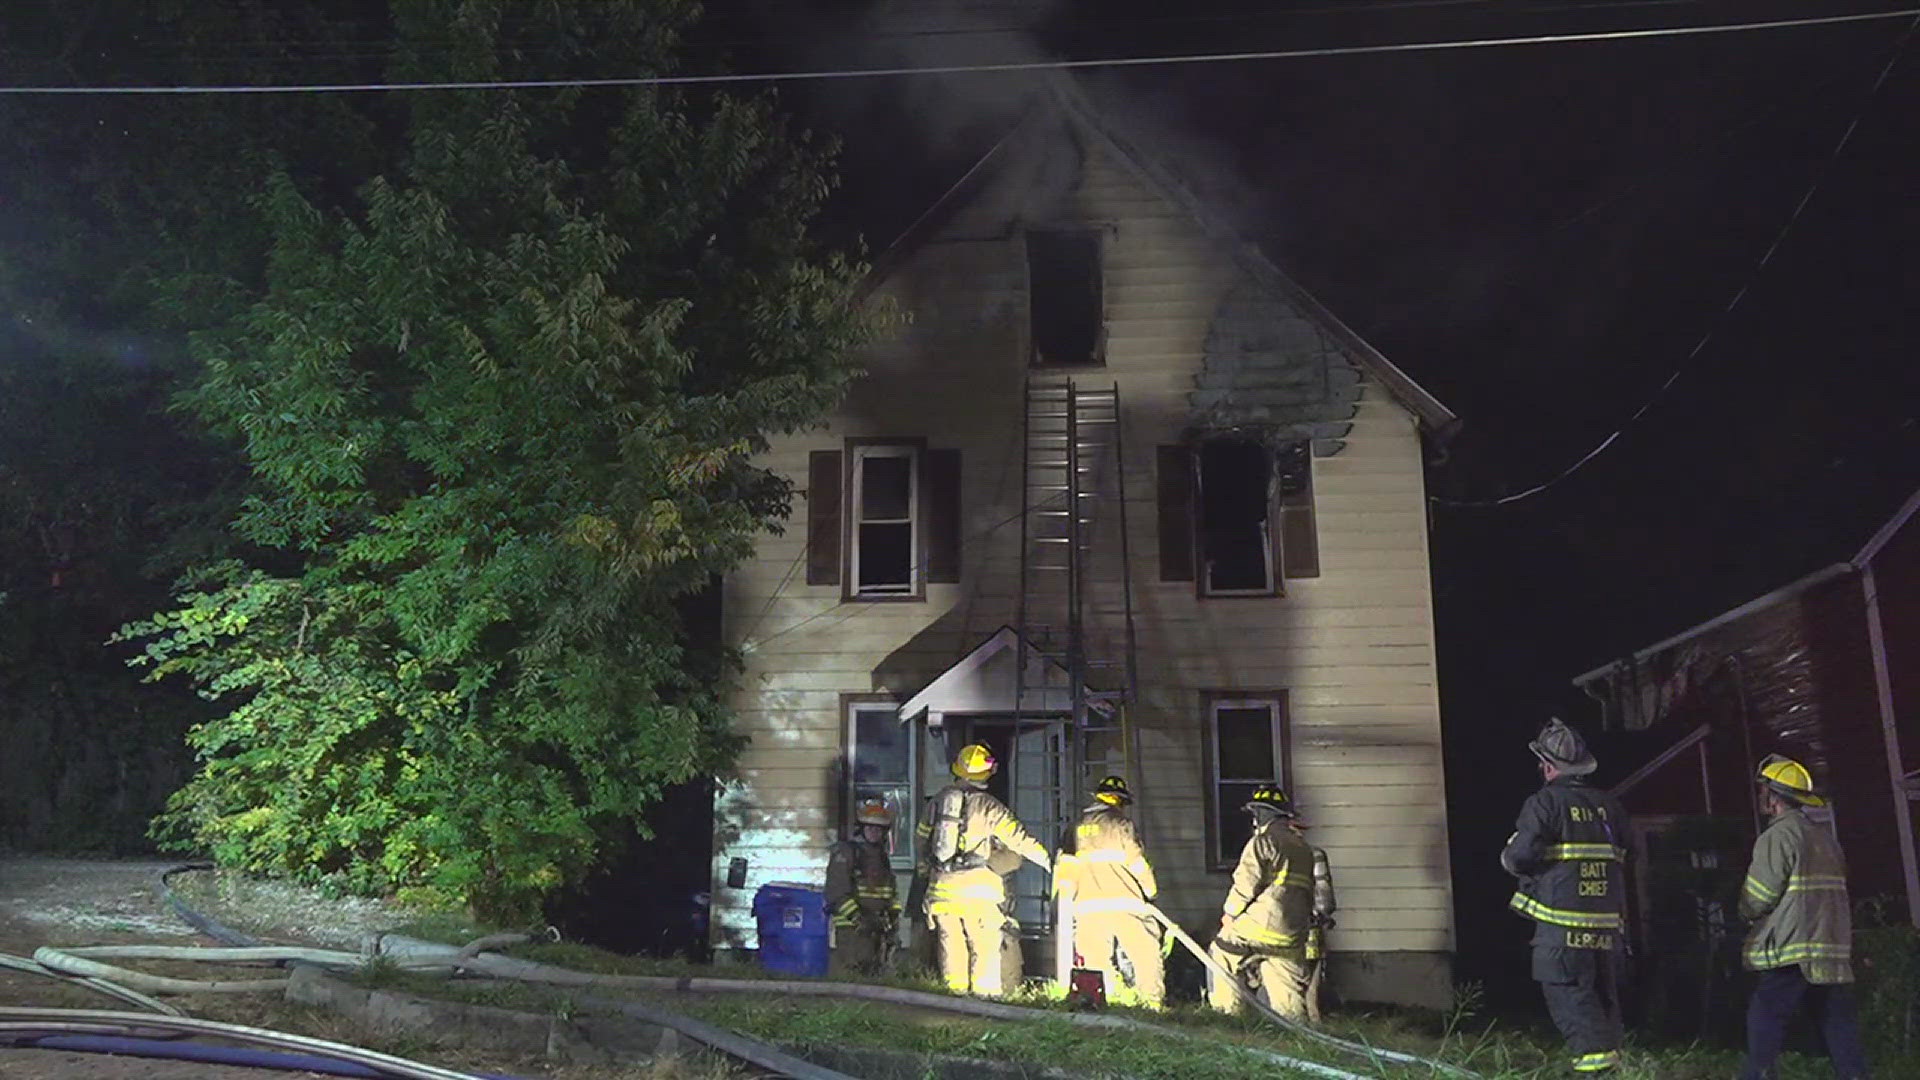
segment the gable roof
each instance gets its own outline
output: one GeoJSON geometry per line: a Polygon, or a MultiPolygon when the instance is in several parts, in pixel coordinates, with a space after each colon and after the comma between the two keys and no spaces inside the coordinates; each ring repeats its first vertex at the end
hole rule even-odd
{"type": "Polygon", "coordinates": [[[1114,126],[1065,72],[1050,72],[1038,100],[967,172],[876,259],[861,294],[870,293],[908,261],[956,212],[967,204],[1006,163],[1018,132],[1048,115],[1064,116],[1080,133],[1109,154],[1152,191],[1183,212],[1202,233],[1232,253],[1238,266],[1264,291],[1295,306],[1332,338],[1363,371],[1382,385],[1395,400],[1414,413],[1434,436],[1445,439],[1457,429],[1460,419],[1281,269],[1268,254],[1182,179],[1173,168],[1114,126]]]}

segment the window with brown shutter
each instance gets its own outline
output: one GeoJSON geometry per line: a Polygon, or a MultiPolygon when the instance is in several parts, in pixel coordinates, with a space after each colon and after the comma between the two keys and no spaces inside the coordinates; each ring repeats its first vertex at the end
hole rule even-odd
{"type": "Polygon", "coordinates": [[[1218,437],[1194,446],[1159,446],[1157,468],[1160,581],[1196,581],[1203,597],[1257,597],[1282,595],[1282,581],[1320,576],[1310,442],[1284,443],[1276,450],[1261,441],[1218,437]]]}
{"type": "Polygon", "coordinates": [[[836,450],[811,451],[809,458],[807,499],[807,585],[837,585],[841,582],[842,494],[842,453],[836,450]]]}
{"type": "Polygon", "coordinates": [[[849,438],[842,483],[844,494],[843,594],[848,600],[924,600],[926,583],[956,583],[961,577],[961,451],[951,448],[929,449],[921,438],[849,438]]]}

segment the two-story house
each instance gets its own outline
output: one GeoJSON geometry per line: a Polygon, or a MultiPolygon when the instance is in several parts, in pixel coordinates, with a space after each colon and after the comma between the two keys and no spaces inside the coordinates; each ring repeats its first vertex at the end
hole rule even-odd
{"type": "MultiPolygon", "coordinates": [[[[959,745],[985,742],[1004,764],[994,788],[1049,846],[1108,771],[1126,775],[1168,914],[1208,937],[1250,822],[1240,806],[1260,782],[1283,783],[1332,859],[1341,905],[1331,977],[1349,998],[1435,1004],[1449,1001],[1453,927],[1423,467],[1423,440],[1452,426],[1454,416],[1210,213],[1165,163],[1112,127],[1063,80],[875,267],[873,295],[890,297],[910,321],[864,356],[866,373],[824,428],[776,440],[766,459],[804,491],[804,510],[724,584],[725,631],[748,665],[732,701],[749,744],[716,799],[714,941],[721,948],[753,948],[752,892],[767,881],[816,881],[858,795],[883,794],[897,807],[896,864],[906,885],[915,822],[959,745]]],[[[1046,879],[1030,867],[1017,876],[1018,915],[1048,965],[1046,879]]]]}

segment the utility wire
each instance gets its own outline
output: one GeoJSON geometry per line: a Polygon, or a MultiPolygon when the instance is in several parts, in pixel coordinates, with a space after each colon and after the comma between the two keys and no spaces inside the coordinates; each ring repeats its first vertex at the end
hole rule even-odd
{"type": "MultiPolygon", "coordinates": [[[[1200,14],[1080,17],[1070,21],[1074,32],[1173,26],[1282,21],[1304,16],[1385,13],[1413,9],[1507,4],[1511,0],[1407,0],[1401,3],[1360,4],[1349,1],[1332,7],[1275,9],[1263,8],[1200,14]]],[[[939,37],[1032,34],[1040,27],[1030,21],[892,29],[860,29],[861,43],[939,37]]],[[[210,44],[237,49],[330,46],[392,50],[399,46],[390,38],[230,38],[210,44]]],[[[1634,7],[1663,7],[1712,3],[1716,0],[1564,0],[1558,3],[1535,2],[1519,15],[1536,16],[1595,9],[1614,11],[1634,7]]],[[[678,49],[704,49],[789,44],[799,37],[832,37],[837,31],[825,28],[800,34],[773,32],[744,37],[704,38],[694,31],[683,35],[678,49]]],[[[451,37],[409,38],[407,47],[454,47],[461,42],[451,37]]],[[[516,44],[520,52],[571,52],[575,46],[564,44],[538,45],[516,44]]],[[[154,40],[139,42],[147,51],[158,52],[176,48],[181,42],[154,40]]],[[[505,25],[508,30],[523,30],[533,23],[505,25]]],[[[382,54],[348,53],[343,57],[356,58],[382,54]]],[[[828,14],[854,18],[852,11],[828,14]]]]}
{"type": "Polygon", "coordinates": [[[1452,507],[1485,508],[1509,505],[1547,491],[1574,474],[1613,445],[1658,403],[1719,332],[1772,260],[1847,145],[1920,25],[1920,17],[1916,17],[1909,25],[1830,154],[1818,166],[1805,191],[1757,263],[1724,307],[1713,317],[1695,345],[1654,392],[1628,419],[1581,457],[1549,479],[1513,493],[1487,500],[1455,500],[1434,497],[1435,504],[1452,507]]]}
{"type": "Polygon", "coordinates": [[[1891,11],[1725,24],[1277,50],[1092,59],[733,74],[677,75],[498,81],[330,83],[271,85],[4,86],[0,94],[61,96],[263,94],[545,89],[789,82],[924,75],[985,74],[1031,71],[1162,66],[1459,50],[1530,45],[1684,37],[1852,23],[1920,16],[1920,8],[1910,7],[1891,11]]]}

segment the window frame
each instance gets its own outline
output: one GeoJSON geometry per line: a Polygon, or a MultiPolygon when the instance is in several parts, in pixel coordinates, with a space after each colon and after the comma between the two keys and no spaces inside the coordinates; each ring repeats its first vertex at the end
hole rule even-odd
{"type": "Polygon", "coordinates": [[[1067,221],[1063,222],[1036,222],[1025,225],[1021,230],[1023,252],[1022,267],[1025,279],[1026,318],[1024,326],[1027,371],[1049,371],[1097,370],[1107,368],[1109,335],[1107,312],[1107,293],[1106,260],[1108,235],[1114,231],[1112,223],[1067,221]],[[1031,239],[1034,234],[1079,234],[1093,238],[1097,294],[1096,324],[1092,358],[1086,361],[1068,362],[1044,362],[1034,340],[1034,284],[1031,239]]]}
{"type": "Polygon", "coordinates": [[[1304,482],[1298,495],[1291,498],[1281,491],[1281,462],[1276,451],[1274,469],[1274,495],[1270,519],[1278,547],[1275,557],[1275,572],[1284,593],[1284,581],[1313,579],[1321,576],[1316,474],[1317,466],[1313,439],[1290,440],[1298,447],[1304,464],[1304,482]],[[1309,538],[1306,551],[1298,553],[1287,541],[1288,521],[1303,519],[1309,538]]]}
{"type": "Polygon", "coordinates": [[[866,602],[909,602],[925,600],[927,580],[927,538],[924,520],[925,498],[923,470],[928,446],[924,438],[848,438],[845,449],[843,533],[842,599],[866,602]],[[860,586],[860,532],[863,497],[863,461],[871,457],[904,457],[908,462],[908,512],[905,522],[909,529],[909,586],[901,591],[865,591],[860,586]]]}
{"type": "Polygon", "coordinates": [[[1214,690],[1201,692],[1201,720],[1205,734],[1203,745],[1205,764],[1204,782],[1206,866],[1210,872],[1228,872],[1235,868],[1238,852],[1223,854],[1219,851],[1224,813],[1238,812],[1238,808],[1221,806],[1220,793],[1222,783],[1249,783],[1245,780],[1222,781],[1220,773],[1218,714],[1225,709],[1265,707],[1270,710],[1271,739],[1274,758],[1271,781],[1250,781],[1275,783],[1290,795],[1294,794],[1291,773],[1290,705],[1288,691],[1281,689],[1257,690],[1214,690]]]}
{"type": "Polygon", "coordinates": [[[922,797],[922,723],[899,720],[897,713],[899,703],[892,695],[842,693],[841,698],[842,750],[840,758],[841,776],[839,836],[846,839],[853,835],[855,808],[858,804],[860,786],[857,778],[859,718],[863,712],[883,712],[906,730],[908,746],[904,796],[896,807],[895,844],[888,857],[895,871],[912,871],[915,861],[915,840],[922,797]]]}
{"type": "Polygon", "coordinates": [[[1193,446],[1191,456],[1192,482],[1192,528],[1194,539],[1194,575],[1196,592],[1202,599],[1262,599],[1286,596],[1286,592],[1279,541],[1279,505],[1274,483],[1277,466],[1270,448],[1260,440],[1228,437],[1204,440],[1193,446]],[[1231,442],[1254,445],[1268,452],[1267,490],[1265,494],[1266,512],[1262,526],[1262,536],[1266,584],[1258,588],[1234,589],[1215,589],[1211,587],[1205,516],[1206,498],[1204,455],[1207,444],[1231,442]]]}

